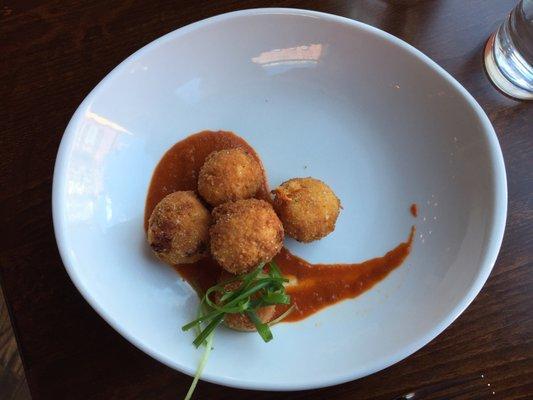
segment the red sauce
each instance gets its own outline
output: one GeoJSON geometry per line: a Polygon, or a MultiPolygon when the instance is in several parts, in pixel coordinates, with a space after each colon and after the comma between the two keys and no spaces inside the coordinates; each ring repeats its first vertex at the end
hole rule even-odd
{"type": "Polygon", "coordinates": [[[359,263],[347,264],[312,264],[292,254],[285,248],[275,257],[275,261],[279,264],[282,274],[290,279],[295,278],[296,284],[287,287],[287,291],[296,307],[285,319],[285,321],[295,321],[303,319],[323,308],[343,300],[356,297],[366,291],[385,278],[388,274],[401,265],[405,258],[409,255],[414,235],[415,228],[412,227],[408,240],[402,243],[382,256],[359,263]]]}
{"type": "MultiPolygon", "coordinates": [[[[293,312],[283,321],[298,321],[322,309],[345,299],[353,298],[368,290],[383,279],[401,264],[409,254],[416,229],[412,227],[408,240],[400,244],[382,256],[359,263],[347,264],[312,264],[294,255],[284,247],[275,258],[283,274],[292,280],[287,289],[295,306],[293,312]]],[[[260,158],[244,140],[231,132],[221,131],[203,131],[180,141],[167,151],[155,169],[149,188],[146,202],[144,223],[146,229],[149,216],[157,203],[167,194],[180,190],[196,190],[198,173],[207,155],[213,151],[237,147],[243,147],[260,162],[260,158]]],[[[194,263],[173,266],[186,281],[201,294],[216,283],[222,269],[213,259],[207,258],[194,263]]],[[[265,178],[261,189],[256,197],[271,201],[265,173],[265,178]]],[[[279,315],[286,310],[287,306],[279,307],[277,311],[279,315]]],[[[412,204],[411,211],[416,217],[416,205],[412,204]]]]}
{"type": "Polygon", "coordinates": [[[416,218],[418,214],[418,208],[416,204],[414,202],[410,207],[410,211],[412,215],[412,216],[416,218]]]}
{"type": "MultiPolygon", "coordinates": [[[[147,229],[149,217],[157,203],[167,195],[176,191],[197,190],[197,180],[199,171],[210,152],[239,147],[243,148],[257,159],[262,167],[261,160],[252,147],[243,139],[231,132],[221,131],[203,131],[192,135],[177,143],[166,152],[156,167],[153,174],[148,191],[145,208],[144,223],[145,230],[147,229]]],[[[264,180],[257,197],[271,202],[266,176],[263,168],[264,180]]]]}

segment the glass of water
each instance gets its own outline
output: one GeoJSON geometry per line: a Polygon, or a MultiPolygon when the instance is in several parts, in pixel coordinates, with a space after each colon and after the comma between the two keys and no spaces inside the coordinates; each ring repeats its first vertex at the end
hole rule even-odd
{"type": "Polygon", "coordinates": [[[533,100],[533,0],[520,0],[520,1],[497,31],[492,34],[487,43],[484,55],[486,70],[491,80],[501,91],[510,96],[518,99],[533,100]]]}

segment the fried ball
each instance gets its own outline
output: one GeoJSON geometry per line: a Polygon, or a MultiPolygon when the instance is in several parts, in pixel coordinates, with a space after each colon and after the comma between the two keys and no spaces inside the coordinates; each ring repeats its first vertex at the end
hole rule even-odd
{"type": "MultiPolygon", "coordinates": [[[[224,321],[229,328],[241,331],[254,331],[256,330],[255,326],[248,316],[243,313],[236,313],[232,314],[225,314],[224,321]]],[[[270,322],[275,317],[275,306],[273,305],[257,308],[256,313],[261,322],[266,323],[270,322]]],[[[226,290],[231,291],[238,289],[242,283],[240,282],[232,282],[224,286],[226,290]]],[[[234,276],[228,273],[223,273],[221,276],[220,282],[231,278],[234,276]]],[[[221,295],[217,293],[215,300],[218,304],[221,295]]],[[[253,295],[251,299],[257,299],[260,294],[253,295]]]]}
{"type": "Polygon", "coordinates": [[[253,197],[259,189],[263,180],[263,175],[261,167],[258,161],[251,155],[241,148],[234,148],[213,152],[208,155],[199,173],[198,184],[198,192],[209,204],[216,206],[229,201],[234,201],[253,197]]]}
{"type": "Polygon", "coordinates": [[[148,232],[148,241],[155,255],[161,260],[170,264],[193,263],[208,254],[210,214],[206,208],[192,191],[179,191],[170,194],[163,198],[155,207],[149,219],[148,232]]]}
{"type": "Polygon", "coordinates": [[[214,224],[210,227],[211,247],[211,252],[215,260],[228,272],[238,274],[248,272],[262,262],[270,261],[282,248],[284,233],[282,224],[272,207],[268,202],[256,199],[247,199],[223,204],[215,208],[212,213],[214,224]]]}
{"type": "Polygon", "coordinates": [[[323,181],[309,177],[307,178],[296,178],[288,180],[272,192],[275,196],[273,204],[276,211],[283,224],[285,232],[290,236],[301,242],[309,242],[323,238],[335,229],[335,224],[341,208],[340,201],[332,190],[323,181]]]}

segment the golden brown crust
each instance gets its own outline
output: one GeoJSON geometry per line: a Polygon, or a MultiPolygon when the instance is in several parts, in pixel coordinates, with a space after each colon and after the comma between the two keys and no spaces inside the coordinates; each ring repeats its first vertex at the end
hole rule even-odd
{"type": "Polygon", "coordinates": [[[263,179],[263,175],[261,167],[258,161],[251,155],[241,148],[234,148],[213,152],[208,155],[199,173],[198,184],[198,192],[209,204],[216,206],[229,201],[233,201],[250,198],[256,194],[260,187],[263,179]]]}
{"type": "MultiPolygon", "coordinates": [[[[224,320],[224,321],[229,328],[241,331],[256,331],[255,326],[248,316],[242,313],[237,314],[226,314],[224,320]]],[[[260,320],[264,323],[268,323],[274,318],[275,312],[275,305],[260,307],[256,312],[260,320]]],[[[235,290],[239,288],[242,282],[233,282],[225,285],[225,290],[235,290]]],[[[221,282],[232,277],[230,273],[226,273],[221,275],[220,283],[221,282]]],[[[219,301],[220,295],[214,300],[219,301]]],[[[253,296],[255,299],[259,296],[253,296]]]]}
{"type": "Polygon", "coordinates": [[[272,207],[268,202],[256,199],[248,199],[223,204],[215,208],[212,213],[213,224],[210,229],[211,243],[211,252],[215,260],[228,272],[239,274],[248,272],[260,263],[269,261],[282,249],[284,233],[282,224],[272,207]]]}
{"type": "Polygon", "coordinates": [[[323,238],[335,229],[335,224],[341,208],[340,201],[332,190],[323,182],[314,178],[309,177],[305,178],[294,178],[285,182],[279,187],[272,191],[274,198],[273,205],[276,212],[283,223],[284,229],[287,235],[292,237],[301,242],[309,242],[323,238]]]}
{"type": "Polygon", "coordinates": [[[169,194],[156,205],[149,219],[148,230],[148,241],[156,256],[165,262],[171,264],[192,263],[207,255],[209,239],[209,226],[211,218],[209,212],[192,191],[180,191],[169,194]]]}

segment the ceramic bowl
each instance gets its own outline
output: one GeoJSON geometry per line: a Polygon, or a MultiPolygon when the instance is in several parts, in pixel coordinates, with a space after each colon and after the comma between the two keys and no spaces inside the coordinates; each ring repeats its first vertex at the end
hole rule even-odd
{"type": "Polygon", "coordinates": [[[173,31],[139,50],[110,72],[83,101],[67,126],[58,154],[53,181],[53,215],[57,242],[66,270],[83,296],[110,325],[140,349],[165,364],[189,375],[194,373],[202,353],[191,344],[194,335],[179,328],[195,316],[198,301],[194,292],[173,269],[155,260],[146,243],[142,222],[147,190],[155,166],[168,148],[188,135],[205,129],[233,131],[247,140],[262,157],[272,187],[294,176],[315,176],[333,187],[344,207],[333,234],[308,246],[287,240],[288,249],[311,262],[357,262],[382,255],[406,239],[413,224],[417,230],[411,254],[402,265],[371,290],[354,299],[341,302],[299,322],[279,324],[273,328],[275,339],[266,345],[258,335],[218,329],[213,350],[202,379],[234,387],[270,390],[292,390],[322,387],[360,378],[400,361],[432,340],[463,312],[483,286],[496,260],[504,230],[507,200],[505,167],[497,138],[489,120],[473,97],[444,70],[412,46],[376,28],[342,17],[294,9],[256,9],[220,15],[173,31]],[[409,213],[410,204],[418,204],[418,218],[409,213]]]}

